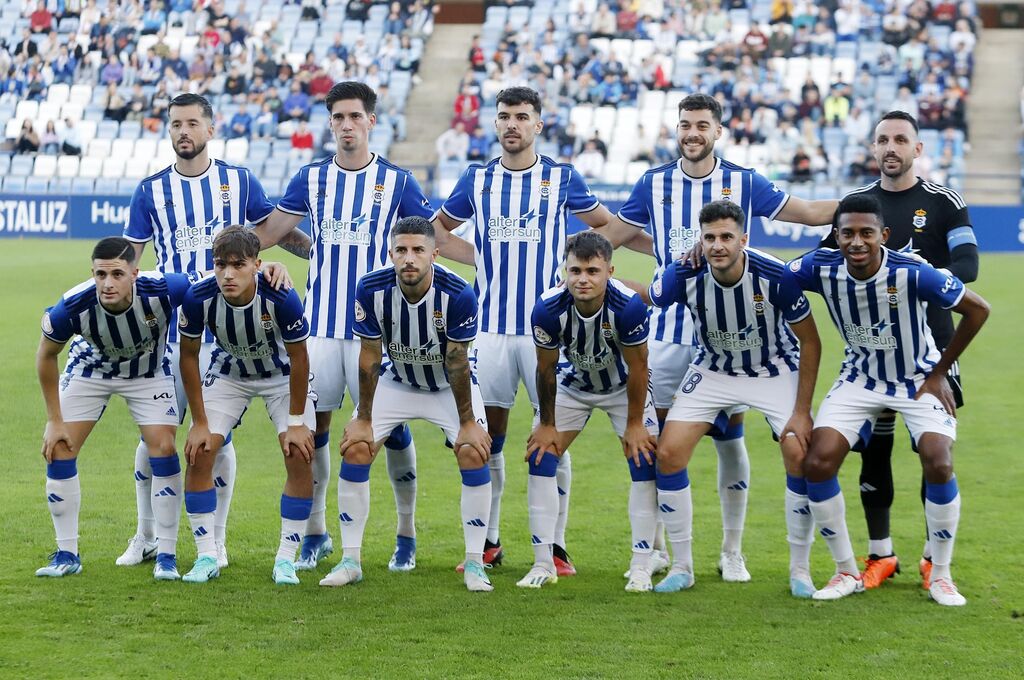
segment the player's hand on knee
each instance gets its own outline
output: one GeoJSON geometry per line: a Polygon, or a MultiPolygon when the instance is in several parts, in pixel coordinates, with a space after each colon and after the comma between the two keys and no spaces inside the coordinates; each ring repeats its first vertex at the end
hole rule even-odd
{"type": "Polygon", "coordinates": [[[537,453],[534,464],[539,464],[544,453],[550,453],[557,456],[561,456],[561,447],[559,446],[557,429],[553,426],[540,424],[534,429],[529,438],[527,444],[527,450],[524,460],[530,463],[532,454],[537,453]]]}
{"type": "Polygon", "coordinates": [[[291,290],[293,287],[293,282],[284,264],[276,262],[265,262],[261,270],[266,281],[276,290],[291,290]]]}
{"type": "Polygon", "coordinates": [[[784,443],[787,438],[795,438],[802,455],[806,455],[809,447],[811,434],[813,427],[813,422],[810,413],[798,413],[794,412],[786,424],[780,436],[780,443],[784,443]]]}
{"type": "Polygon", "coordinates": [[[44,430],[43,441],[41,452],[47,463],[52,463],[54,455],[61,446],[66,447],[68,451],[74,453],[74,447],[66,426],[63,422],[57,423],[52,421],[48,421],[44,430]]]}
{"type": "Polygon", "coordinates": [[[293,455],[300,455],[304,461],[308,463],[312,461],[314,450],[314,444],[311,432],[304,424],[299,426],[289,426],[287,430],[282,434],[281,441],[282,452],[287,458],[293,455]]]}
{"type": "Polygon", "coordinates": [[[936,397],[946,412],[950,415],[955,417],[956,413],[956,407],[954,395],[945,375],[941,375],[936,372],[932,372],[924,382],[919,390],[915,394],[914,399],[918,400],[925,394],[930,394],[936,397]]]}
{"type": "Polygon", "coordinates": [[[470,421],[462,424],[453,446],[456,456],[466,455],[465,447],[469,447],[479,459],[481,465],[486,464],[490,457],[491,443],[491,438],[487,431],[475,421],[470,421]]]}
{"type": "Polygon", "coordinates": [[[373,429],[371,421],[358,418],[353,418],[345,427],[340,447],[340,452],[343,458],[347,450],[355,444],[361,442],[366,444],[372,452],[374,442],[373,435],[373,429]]]}
{"type": "Polygon", "coordinates": [[[642,424],[627,424],[623,435],[622,442],[625,457],[631,459],[638,468],[641,464],[641,459],[649,465],[654,465],[655,455],[657,447],[657,440],[655,436],[649,433],[642,424]]]}
{"type": "Polygon", "coordinates": [[[185,446],[185,453],[188,464],[195,465],[199,456],[212,453],[212,435],[207,425],[193,424],[187,435],[185,446]]]}

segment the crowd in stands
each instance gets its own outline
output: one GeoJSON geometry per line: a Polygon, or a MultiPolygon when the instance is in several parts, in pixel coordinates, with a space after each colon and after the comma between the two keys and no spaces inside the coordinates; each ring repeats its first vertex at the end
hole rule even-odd
{"type": "Polygon", "coordinates": [[[182,92],[202,93],[214,103],[218,138],[260,140],[291,148],[296,159],[307,160],[315,154],[334,152],[323,99],[335,82],[347,79],[362,80],[381,92],[382,136],[374,140],[378,150],[405,136],[404,105],[411,83],[417,82],[420,57],[437,9],[434,0],[30,0],[13,0],[0,10],[0,124],[6,123],[8,151],[20,154],[81,154],[85,148],[80,129],[83,120],[99,123],[102,131],[117,130],[115,137],[163,137],[169,99],[182,92]]]}
{"type": "Polygon", "coordinates": [[[919,118],[926,149],[918,174],[957,186],[969,138],[966,113],[980,24],[973,3],[942,0],[559,0],[552,2],[489,1],[485,23],[469,49],[468,69],[455,98],[451,128],[437,142],[441,171],[496,153],[493,125],[495,93],[508,86],[528,85],[540,91],[545,108],[542,152],[573,163],[594,182],[634,181],[636,177],[622,177],[621,157],[640,163],[660,164],[678,157],[674,128],[677,100],[690,91],[712,94],[723,105],[725,133],[718,153],[743,165],[754,165],[776,179],[797,182],[863,183],[879,172],[866,150],[875,119],[886,110],[903,109],[919,118]]]}

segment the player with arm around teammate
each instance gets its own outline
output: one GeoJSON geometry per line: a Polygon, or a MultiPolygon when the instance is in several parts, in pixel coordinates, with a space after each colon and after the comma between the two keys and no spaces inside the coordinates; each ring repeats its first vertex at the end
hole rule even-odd
{"type": "Polygon", "coordinates": [[[164,354],[168,324],[193,280],[186,274],[138,272],[133,245],[124,238],[112,237],[99,241],[92,251],[92,278],[68,291],[44,316],[36,366],[47,412],[42,452],[47,464],[46,500],[54,523],[58,547],[49,564],[36,572],[38,576],[58,577],[81,572],[81,563],[78,553],[78,525],[81,494],[76,463],[80,450],[113,395],[122,395],[140,431],[149,456],[148,462],[155,480],[152,506],[155,516],[156,559],[153,576],[159,580],[178,580],[175,554],[182,493],[180,465],[175,446],[175,434],[179,420],[174,381],[164,354]],[[70,340],[72,344],[63,376],[58,373],[57,357],[70,340]]]}
{"type": "Polygon", "coordinates": [[[199,557],[183,580],[199,584],[219,576],[213,526],[217,500],[212,472],[215,455],[254,397],[261,397],[276,428],[287,474],[280,502],[282,520],[279,545],[271,577],[278,584],[299,584],[293,563],[312,505],[313,404],[308,394],[308,359],[304,342],[310,330],[296,291],[275,291],[259,274],[259,239],[252,231],[236,225],[220,231],[213,244],[215,276],[194,285],[185,296],[179,316],[181,340],[181,373],[193,419],[185,447],[187,462],[185,505],[199,557]],[[209,328],[217,342],[209,367],[203,375],[199,361],[202,335],[209,328]]]}
{"type": "Polygon", "coordinates": [[[360,396],[356,413],[344,431],[338,501],[344,557],[319,584],[326,586],[342,586],[362,581],[360,554],[369,508],[369,468],[380,446],[394,428],[418,417],[440,427],[452,443],[462,479],[461,518],[465,543],[464,582],[469,591],[493,591],[482,564],[491,494],[488,462],[491,440],[487,433],[483,403],[470,368],[468,350],[477,330],[477,301],[470,284],[436,262],[437,252],[432,223],[420,216],[401,219],[391,231],[390,265],[360,277],[355,296],[354,331],[362,339],[359,361],[360,396]],[[388,363],[382,369],[383,347],[387,347],[388,363]]]}
{"type": "Polygon", "coordinates": [[[945,375],[986,321],[990,306],[955,277],[943,273],[920,260],[888,250],[883,245],[888,235],[877,198],[853,193],[840,201],[836,231],[838,250],[820,248],[788,264],[783,287],[789,300],[797,298],[803,290],[821,294],[847,347],[841,373],[819,409],[804,467],[812,516],[835,561],[837,571],[827,585],[815,593],[814,599],[836,599],[863,591],[845,521],[845,505],[836,475],[851,445],[859,439],[865,421],[872,424],[887,408],[901,414],[917,446],[926,482],[925,514],[932,550],[932,570],[929,594],[939,605],[958,606],[966,602],[951,578],[950,567],[960,511],[960,498],[952,460],[952,446],[956,436],[955,402],[945,375]],[[939,353],[927,323],[925,310],[933,304],[963,315],[945,351],[939,353]]]}
{"type": "Polygon", "coordinates": [[[659,592],[675,592],[693,586],[694,576],[691,554],[692,507],[687,466],[699,441],[717,421],[740,405],[762,411],[779,442],[786,474],[785,517],[790,553],[790,589],[795,597],[811,597],[815,591],[810,575],[809,556],[813,533],[802,466],[811,431],[811,403],[822,349],[809,304],[803,296],[784,301],[781,291],[784,263],[767,254],[747,247],[746,220],[742,209],[733,202],[720,200],[706,204],[698,215],[705,262],[698,267],[677,260],[662,271],[649,288],[652,303],[662,308],[675,304],[686,307],[694,321],[695,354],[670,411],[659,442],[657,479],[659,511],[673,549],[674,563],[667,576],[654,589],[659,592]]]}
{"type": "Polygon", "coordinates": [[[536,563],[516,585],[535,589],[557,581],[552,549],[558,510],[558,490],[555,478],[559,455],[575,440],[595,409],[606,411],[621,442],[632,480],[629,503],[633,553],[627,592],[651,591],[650,561],[657,518],[654,460],[658,429],[648,386],[647,355],[648,309],[639,295],[613,277],[612,248],[608,240],[594,231],[584,231],[568,238],[565,251],[566,283],[546,291],[533,307],[531,322],[537,357],[537,389],[540,406],[539,420],[527,444],[529,521],[536,563]]]}

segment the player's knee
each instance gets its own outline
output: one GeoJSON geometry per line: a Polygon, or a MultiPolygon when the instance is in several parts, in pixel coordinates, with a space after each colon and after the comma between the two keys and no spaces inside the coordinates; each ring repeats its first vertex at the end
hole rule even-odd
{"type": "Polygon", "coordinates": [[[831,458],[828,453],[819,448],[812,447],[804,459],[802,467],[803,475],[808,481],[818,482],[834,477],[839,467],[831,458]]]}
{"type": "Polygon", "coordinates": [[[806,454],[804,447],[800,446],[795,437],[786,437],[781,441],[780,446],[786,471],[790,474],[801,475],[806,454]]]}
{"type": "Polygon", "coordinates": [[[948,482],[953,476],[954,470],[951,452],[941,449],[931,450],[922,449],[921,454],[922,465],[926,482],[934,484],[940,484],[948,482]]]}
{"type": "Polygon", "coordinates": [[[352,464],[365,465],[369,465],[372,461],[372,453],[369,445],[365,442],[356,442],[347,448],[343,455],[344,461],[352,464]]]}
{"type": "Polygon", "coordinates": [[[461,445],[455,452],[456,458],[460,469],[475,469],[486,464],[481,459],[481,455],[474,447],[466,445],[461,445]]]}
{"type": "Polygon", "coordinates": [[[167,432],[162,432],[146,442],[151,457],[167,457],[172,455],[176,452],[176,448],[174,430],[171,429],[167,432]]]}

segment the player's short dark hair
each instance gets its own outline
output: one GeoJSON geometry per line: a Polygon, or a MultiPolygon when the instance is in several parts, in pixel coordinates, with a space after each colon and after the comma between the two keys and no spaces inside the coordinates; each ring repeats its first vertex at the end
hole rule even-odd
{"type": "Polygon", "coordinates": [[[838,225],[842,215],[852,213],[871,214],[875,216],[880,226],[884,226],[884,220],[881,204],[877,198],[869,194],[863,193],[855,193],[846,196],[839,202],[835,217],[835,224],[838,225]]]}
{"type": "Polygon", "coordinates": [[[250,229],[240,225],[233,225],[223,229],[215,238],[213,244],[213,258],[222,260],[239,259],[244,260],[257,259],[260,251],[260,241],[258,236],[250,229]]]}
{"type": "Polygon", "coordinates": [[[720,103],[713,97],[709,95],[701,93],[696,93],[685,96],[679,103],[678,110],[680,114],[684,111],[695,111],[706,110],[710,111],[716,122],[720,124],[722,120],[722,109],[720,103]]]}
{"type": "Polygon", "coordinates": [[[113,260],[120,259],[125,261],[130,264],[135,263],[136,255],[133,243],[122,237],[108,237],[99,241],[94,247],[91,258],[93,260],[113,260]]]}
{"type": "Polygon", "coordinates": [[[168,105],[168,114],[173,107],[185,107],[195,105],[199,106],[203,117],[212,122],[214,118],[214,114],[212,106],[209,101],[204,96],[193,93],[182,93],[171,99],[168,105]]]}
{"type": "Polygon", "coordinates": [[[426,237],[431,240],[435,240],[435,230],[431,222],[425,218],[420,216],[409,216],[399,220],[391,230],[391,238],[401,235],[421,235],[426,237]]]}
{"type": "Polygon", "coordinates": [[[504,104],[507,106],[514,106],[524,104],[529,104],[539,116],[542,112],[542,106],[540,97],[537,91],[525,86],[514,86],[501,90],[496,97],[496,104],[504,104]]]}
{"type": "Polygon", "coordinates": [[[908,122],[913,127],[915,134],[919,134],[919,126],[918,122],[914,116],[904,111],[896,110],[888,112],[881,116],[876,126],[882,122],[888,120],[902,120],[908,122]]]}
{"type": "Polygon", "coordinates": [[[364,111],[369,115],[375,113],[377,94],[373,89],[364,83],[355,81],[344,81],[334,84],[326,96],[324,102],[328,112],[332,111],[333,104],[343,100],[358,99],[363,103],[364,111]]]}
{"type": "Polygon", "coordinates": [[[741,232],[745,232],[746,222],[746,216],[741,207],[732,201],[723,199],[710,202],[704,205],[699,214],[699,224],[702,226],[709,223],[724,219],[730,219],[735,221],[741,232]]]}
{"type": "Polygon", "coordinates": [[[581,261],[588,261],[599,257],[610,263],[612,258],[613,250],[611,243],[602,235],[589,229],[580,232],[569,237],[566,242],[564,255],[566,258],[571,254],[581,261]]]}

